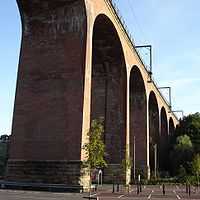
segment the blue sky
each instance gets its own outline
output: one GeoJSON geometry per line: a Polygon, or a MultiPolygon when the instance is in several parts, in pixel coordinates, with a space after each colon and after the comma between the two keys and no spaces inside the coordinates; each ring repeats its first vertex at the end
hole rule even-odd
{"type": "MultiPolygon", "coordinates": [[[[174,109],[183,109],[186,114],[192,113],[200,111],[200,63],[200,14],[199,10],[200,6],[200,1],[196,0],[169,0],[165,1],[155,0],[115,0],[124,19],[128,27],[134,38],[137,45],[149,44],[153,45],[153,66],[154,78],[159,86],[172,86],[172,96],[174,109]]],[[[5,1],[0,1],[0,134],[9,134],[11,131],[12,118],[16,83],[17,71],[19,56],[21,33],[21,27],[19,15],[15,0],[7,0],[5,1]]]]}
{"type": "Polygon", "coordinates": [[[132,34],[135,39],[135,43],[138,45],[147,43],[152,44],[154,53],[153,58],[153,67],[154,77],[159,86],[172,86],[172,97],[174,109],[183,109],[186,114],[192,113],[200,111],[200,95],[199,91],[200,81],[200,41],[199,37],[200,33],[200,28],[199,24],[200,14],[199,10],[200,6],[200,2],[197,0],[185,1],[187,0],[169,0],[165,1],[155,0],[142,0],[138,1],[134,0],[116,0],[132,34]]]}

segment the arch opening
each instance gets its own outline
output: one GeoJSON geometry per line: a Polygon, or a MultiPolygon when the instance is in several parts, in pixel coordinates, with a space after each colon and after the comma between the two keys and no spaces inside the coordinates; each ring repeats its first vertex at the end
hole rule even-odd
{"type": "Polygon", "coordinates": [[[172,136],[173,136],[175,131],[175,127],[173,119],[170,117],[169,124],[169,135],[172,136]]]}
{"type": "Polygon", "coordinates": [[[129,98],[130,106],[130,154],[131,158],[135,158],[135,171],[132,167],[131,174],[131,179],[133,182],[138,173],[142,173],[145,177],[146,175],[148,162],[147,164],[147,103],[145,86],[143,78],[141,73],[138,67],[134,66],[131,71],[130,76],[130,100],[129,98]]]}
{"type": "Polygon", "coordinates": [[[151,176],[154,176],[155,169],[157,172],[157,149],[159,142],[159,112],[157,100],[154,92],[151,92],[149,96],[149,100],[148,104],[149,110],[149,157],[151,176]],[[156,165],[155,163],[156,161],[156,165]]]}
{"type": "Polygon", "coordinates": [[[168,171],[169,167],[168,147],[169,141],[168,128],[168,124],[166,111],[164,107],[162,107],[160,116],[161,118],[161,127],[160,139],[159,150],[159,169],[162,173],[164,176],[167,171],[168,171]]]}
{"type": "Polygon", "coordinates": [[[92,64],[92,71],[91,104],[91,121],[100,118],[104,118],[104,141],[105,143],[107,156],[106,159],[108,163],[108,168],[104,170],[104,181],[109,181],[113,178],[110,174],[115,168],[119,169],[119,166],[125,157],[126,145],[126,91],[127,77],[125,61],[123,51],[119,37],[115,28],[113,24],[107,16],[103,15],[99,15],[96,19],[94,26],[93,33],[93,41],[92,64]]]}

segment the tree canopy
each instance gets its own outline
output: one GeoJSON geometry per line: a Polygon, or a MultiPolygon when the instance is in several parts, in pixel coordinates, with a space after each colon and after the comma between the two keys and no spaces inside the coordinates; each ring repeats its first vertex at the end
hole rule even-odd
{"type": "Polygon", "coordinates": [[[183,135],[185,134],[189,136],[191,140],[194,147],[195,152],[196,152],[200,153],[200,113],[198,112],[194,114],[191,114],[185,117],[181,120],[179,125],[176,130],[176,136],[183,135]]]}
{"type": "Polygon", "coordinates": [[[179,151],[187,151],[187,150],[191,151],[193,146],[191,140],[189,136],[185,134],[185,135],[178,136],[176,140],[175,149],[179,151]]]}
{"type": "Polygon", "coordinates": [[[105,145],[103,140],[104,126],[104,120],[102,119],[97,119],[92,121],[90,131],[88,132],[89,142],[84,146],[85,152],[86,150],[87,159],[85,163],[86,166],[90,168],[89,169],[101,168],[107,166],[107,164],[104,158],[105,156],[105,145]]]}
{"type": "Polygon", "coordinates": [[[197,112],[197,113],[186,116],[181,120],[180,119],[180,123],[176,129],[175,134],[172,136],[171,141],[171,150],[170,154],[171,164],[171,173],[175,175],[181,171],[185,171],[187,174],[191,174],[192,176],[192,172],[196,167],[197,169],[198,157],[200,160],[200,156],[196,156],[200,153],[200,113],[197,112]]]}
{"type": "Polygon", "coordinates": [[[199,154],[195,155],[195,156],[192,162],[192,171],[194,174],[199,176],[200,174],[200,154],[199,154]]]}

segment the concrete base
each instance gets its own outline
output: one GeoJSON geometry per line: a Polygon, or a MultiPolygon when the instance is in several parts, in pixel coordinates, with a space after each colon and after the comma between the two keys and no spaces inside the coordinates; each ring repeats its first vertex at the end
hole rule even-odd
{"type": "Polygon", "coordinates": [[[81,162],[79,161],[31,161],[13,160],[9,160],[8,163],[7,180],[12,181],[28,182],[37,183],[63,184],[72,185],[80,185],[81,167],[81,162]]]}
{"type": "Polygon", "coordinates": [[[72,193],[73,192],[77,193],[81,193],[85,190],[83,190],[83,186],[78,185],[74,185],[58,184],[48,184],[38,183],[20,182],[4,181],[0,181],[0,189],[22,190],[39,191],[43,191],[54,192],[58,193],[59,192],[63,193],[64,192],[68,192],[72,193]]]}

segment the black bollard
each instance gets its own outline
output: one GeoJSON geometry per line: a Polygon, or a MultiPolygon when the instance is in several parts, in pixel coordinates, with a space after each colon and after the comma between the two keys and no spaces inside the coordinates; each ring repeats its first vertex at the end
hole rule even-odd
{"type": "Polygon", "coordinates": [[[137,183],[137,196],[139,193],[139,187],[137,183]]]}
{"type": "Polygon", "coordinates": [[[189,197],[191,194],[191,188],[189,183],[189,197]]]}
{"type": "Polygon", "coordinates": [[[163,191],[163,195],[165,195],[165,185],[164,184],[162,185],[163,191]]]}
{"type": "Polygon", "coordinates": [[[128,183],[128,195],[129,193],[129,189],[130,185],[128,183]]]}
{"type": "Polygon", "coordinates": [[[116,192],[115,191],[115,185],[113,181],[113,186],[112,193],[116,192]]]}
{"type": "Polygon", "coordinates": [[[141,193],[142,191],[142,184],[140,182],[139,187],[141,193]]]}
{"type": "Polygon", "coordinates": [[[95,192],[97,192],[97,187],[98,187],[96,183],[95,188],[95,192]]]}
{"type": "Polygon", "coordinates": [[[188,184],[186,182],[186,193],[188,193],[188,184]]]}
{"type": "Polygon", "coordinates": [[[117,192],[119,192],[119,183],[117,183],[117,192]]]}

